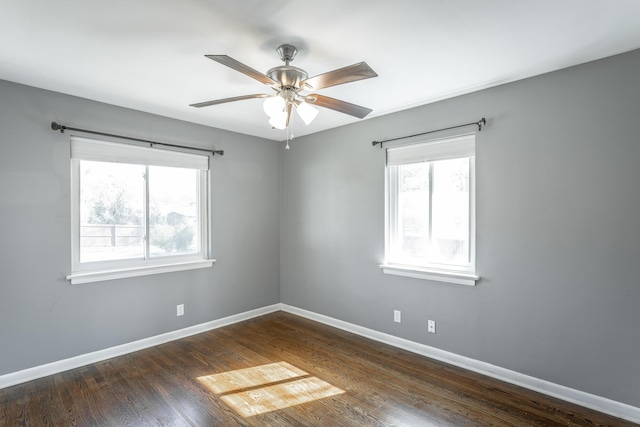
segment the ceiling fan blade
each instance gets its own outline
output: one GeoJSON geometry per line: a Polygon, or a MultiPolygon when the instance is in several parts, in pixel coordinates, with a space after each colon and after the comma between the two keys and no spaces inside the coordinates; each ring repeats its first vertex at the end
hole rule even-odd
{"type": "Polygon", "coordinates": [[[305,100],[313,105],[330,109],[356,117],[362,119],[372,112],[372,109],[367,108],[329,97],[316,94],[311,94],[306,97],[305,100]]]}
{"type": "Polygon", "coordinates": [[[312,90],[316,90],[351,82],[379,76],[365,62],[361,62],[352,65],[324,73],[307,79],[301,82],[301,86],[309,86],[312,90]]]}
{"type": "Polygon", "coordinates": [[[190,104],[191,107],[199,108],[214,105],[231,102],[249,99],[258,98],[265,98],[271,96],[266,94],[254,94],[250,95],[247,95],[235,97],[221,99],[204,102],[194,104],[190,104]]]}
{"type": "Polygon", "coordinates": [[[264,84],[269,85],[273,85],[277,86],[278,82],[275,81],[266,75],[234,59],[226,55],[204,55],[208,58],[229,67],[246,75],[264,84]]]}

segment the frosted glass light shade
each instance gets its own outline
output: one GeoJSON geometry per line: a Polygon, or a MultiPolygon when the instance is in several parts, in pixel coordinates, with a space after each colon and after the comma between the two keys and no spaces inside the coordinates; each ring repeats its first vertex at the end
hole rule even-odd
{"type": "Polygon", "coordinates": [[[303,102],[296,106],[297,113],[307,126],[313,121],[318,114],[319,110],[305,102],[303,102]]]}
{"type": "Polygon", "coordinates": [[[280,114],[284,111],[285,104],[286,104],[284,99],[278,95],[275,95],[270,97],[266,98],[263,104],[263,108],[266,114],[270,117],[274,117],[280,114]]]}
{"type": "Polygon", "coordinates": [[[286,129],[287,113],[285,112],[280,112],[270,118],[269,123],[273,127],[277,129],[286,129]]]}

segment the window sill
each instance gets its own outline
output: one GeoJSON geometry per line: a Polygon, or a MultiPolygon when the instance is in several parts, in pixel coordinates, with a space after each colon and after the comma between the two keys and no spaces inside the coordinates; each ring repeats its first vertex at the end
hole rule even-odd
{"type": "Polygon", "coordinates": [[[206,268],[211,267],[216,260],[211,258],[210,260],[202,260],[168,264],[118,269],[114,269],[98,271],[78,272],[71,274],[65,277],[73,285],[126,278],[179,271],[206,268]]]}
{"type": "Polygon", "coordinates": [[[384,274],[388,274],[427,280],[431,280],[444,282],[468,286],[475,286],[480,277],[473,274],[453,272],[447,272],[436,270],[432,270],[424,268],[385,264],[381,264],[379,267],[381,268],[384,274]]]}

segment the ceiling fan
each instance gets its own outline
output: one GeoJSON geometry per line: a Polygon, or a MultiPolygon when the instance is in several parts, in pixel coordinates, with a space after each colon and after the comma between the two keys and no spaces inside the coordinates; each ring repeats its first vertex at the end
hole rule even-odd
{"type": "Polygon", "coordinates": [[[299,50],[291,44],[282,44],[276,49],[285,65],[278,66],[270,69],[264,74],[226,55],[204,55],[208,58],[242,73],[272,88],[275,94],[252,94],[203,102],[189,105],[198,108],[230,102],[258,98],[265,98],[263,108],[270,118],[269,122],[275,129],[286,129],[289,125],[292,111],[294,107],[307,126],[319,112],[313,105],[330,109],[359,118],[365,118],[372,110],[368,108],[353,104],[344,101],[310,92],[333,86],[378,76],[364,61],[309,78],[305,70],[289,65],[299,50]]]}

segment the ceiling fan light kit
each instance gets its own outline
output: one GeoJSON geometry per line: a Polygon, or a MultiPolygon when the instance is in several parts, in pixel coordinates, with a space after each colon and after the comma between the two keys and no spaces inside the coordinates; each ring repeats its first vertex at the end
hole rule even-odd
{"type": "Polygon", "coordinates": [[[319,111],[317,108],[313,107],[307,102],[301,102],[298,104],[296,104],[296,110],[298,114],[305,124],[305,125],[309,125],[315,118],[318,115],[319,111]]]}
{"type": "MultiPolygon", "coordinates": [[[[269,69],[265,75],[226,55],[204,55],[208,58],[242,73],[272,88],[276,93],[271,95],[267,94],[258,94],[246,95],[198,103],[190,105],[198,108],[248,99],[265,98],[263,108],[269,119],[269,124],[276,129],[288,129],[290,125],[291,113],[294,108],[304,123],[308,126],[318,114],[319,110],[312,105],[330,109],[362,119],[370,113],[371,109],[314,93],[308,94],[302,92],[307,92],[378,76],[365,62],[358,63],[309,78],[305,70],[289,65],[299,50],[290,44],[283,44],[276,49],[281,59],[286,64],[269,69]]],[[[289,131],[286,138],[289,140],[289,131]]]]}
{"type": "Polygon", "coordinates": [[[270,125],[275,129],[286,129],[287,125],[287,113],[283,111],[283,112],[270,117],[269,122],[270,125]]]}
{"type": "Polygon", "coordinates": [[[277,96],[271,96],[266,98],[263,104],[263,108],[268,117],[273,117],[280,113],[284,111],[286,104],[284,98],[277,96]]]}

